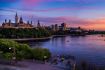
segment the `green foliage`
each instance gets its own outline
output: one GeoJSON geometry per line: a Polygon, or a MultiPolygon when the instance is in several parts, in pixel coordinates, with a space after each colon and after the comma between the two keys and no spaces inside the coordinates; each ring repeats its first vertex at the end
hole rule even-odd
{"type": "Polygon", "coordinates": [[[8,60],[11,60],[13,55],[12,53],[6,53],[2,55],[4,56],[3,57],[8,60]]]}
{"type": "Polygon", "coordinates": [[[18,29],[10,28],[4,28],[6,29],[2,28],[0,30],[0,38],[34,38],[47,37],[51,35],[49,31],[43,28],[35,29],[37,28],[26,29],[28,28],[22,29],[23,28],[18,29]]]}
{"type": "Polygon", "coordinates": [[[49,50],[40,48],[35,48],[33,49],[32,50],[32,51],[34,59],[40,60],[44,60],[45,58],[44,57],[46,56],[46,59],[50,58],[51,54],[50,54],[49,50]]]}
{"type": "Polygon", "coordinates": [[[5,53],[13,50],[11,49],[8,48],[18,48],[19,46],[20,45],[16,42],[11,40],[5,39],[0,39],[0,50],[4,52],[5,53]]]}
{"type": "Polygon", "coordinates": [[[33,48],[35,49],[30,48],[27,44],[21,44],[12,40],[4,39],[0,39],[0,51],[4,53],[1,53],[5,56],[3,57],[10,60],[11,58],[12,56],[13,58],[14,49],[16,54],[15,55],[18,60],[25,59],[33,59],[34,58],[39,60],[43,60],[43,57],[46,56],[47,56],[47,59],[50,58],[50,54],[49,50],[40,48],[33,48]],[[12,49],[9,49],[10,48],[12,49]]]}
{"type": "Polygon", "coordinates": [[[19,47],[16,49],[18,49],[17,53],[17,57],[19,60],[21,56],[22,59],[31,59],[32,58],[32,54],[31,49],[27,44],[19,44],[19,47]]]}

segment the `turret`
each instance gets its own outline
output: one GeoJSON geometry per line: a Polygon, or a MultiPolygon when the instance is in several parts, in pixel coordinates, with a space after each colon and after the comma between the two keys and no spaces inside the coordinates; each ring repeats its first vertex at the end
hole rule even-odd
{"type": "Polygon", "coordinates": [[[19,23],[23,23],[23,19],[24,18],[20,17],[19,23]]]}

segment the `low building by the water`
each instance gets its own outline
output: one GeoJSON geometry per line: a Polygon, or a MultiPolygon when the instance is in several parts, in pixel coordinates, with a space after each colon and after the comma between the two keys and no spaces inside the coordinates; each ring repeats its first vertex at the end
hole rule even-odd
{"type": "Polygon", "coordinates": [[[24,21],[22,17],[19,18],[16,12],[15,19],[15,23],[11,22],[11,20],[7,21],[7,20],[6,18],[4,23],[3,21],[2,28],[33,28],[32,21],[31,22],[27,21],[27,23],[25,22],[24,21]]]}
{"type": "Polygon", "coordinates": [[[82,28],[78,27],[79,28],[70,28],[70,32],[80,32],[80,33],[84,31],[82,28]]]}
{"type": "Polygon", "coordinates": [[[88,33],[87,32],[86,30],[81,28],[82,27],[77,27],[79,28],[70,28],[70,34],[73,35],[80,36],[84,36],[88,33]]]}

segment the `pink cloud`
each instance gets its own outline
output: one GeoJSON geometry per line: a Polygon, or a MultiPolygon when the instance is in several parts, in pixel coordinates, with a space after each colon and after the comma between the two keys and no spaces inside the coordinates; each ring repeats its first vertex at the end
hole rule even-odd
{"type": "Polygon", "coordinates": [[[23,0],[22,3],[23,1],[23,5],[28,6],[38,5],[40,3],[44,1],[45,0],[23,0]]]}
{"type": "Polygon", "coordinates": [[[67,23],[67,26],[72,27],[76,27],[81,26],[83,28],[90,29],[101,30],[105,30],[105,16],[104,18],[90,19],[83,19],[76,17],[58,17],[59,19],[57,20],[64,20],[65,23],[67,23]]]}
{"type": "MultiPolygon", "coordinates": [[[[44,17],[33,14],[35,13],[31,14],[33,13],[31,12],[32,13],[24,12],[22,16],[23,16],[25,21],[29,20],[33,20],[33,22],[38,23],[35,21],[40,20],[41,22],[41,24],[49,25],[54,24],[62,24],[60,23],[64,22],[68,24],[68,26],[72,27],[73,26],[77,27],[80,26],[84,28],[91,29],[98,29],[102,30],[105,29],[105,19],[104,15],[103,18],[98,18],[100,17],[92,19],[87,19],[76,17],[70,17],[72,16],[68,17],[67,16],[55,17],[44,17]]],[[[0,18],[1,19],[3,20],[8,16],[4,14],[3,16],[3,14],[0,16],[4,17],[5,15],[5,18],[4,19],[0,18]]],[[[13,11],[11,10],[5,10],[1,9],[1,10],[6,11],[13,11]]],[[[12,15],[12,18],[15,14],[16,13],[10,15],[12,15]]]]}

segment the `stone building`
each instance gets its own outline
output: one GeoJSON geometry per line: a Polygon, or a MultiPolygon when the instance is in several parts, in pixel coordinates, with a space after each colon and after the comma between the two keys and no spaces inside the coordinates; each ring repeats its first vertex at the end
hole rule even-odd
{"type": "Polygon", "coordinates": [[[8,23],[6,18],[4,23],[3,21],[2,28],[33,28],[32,22],[31,20],[31,24],[28,20],[27,23],[24,22],[22,17],[19,18],[16,12],[15,19],[15,23],[11,22],[11,20],[8,21],[8,23]]]}

